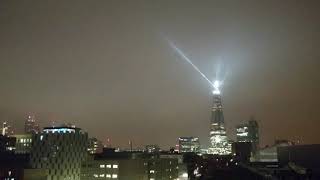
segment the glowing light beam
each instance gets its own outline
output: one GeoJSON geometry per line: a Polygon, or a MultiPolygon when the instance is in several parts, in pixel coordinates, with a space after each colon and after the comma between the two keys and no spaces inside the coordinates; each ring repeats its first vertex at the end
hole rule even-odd
{"type": "Polygon", "coordinates": [[[215,87],[214,83],[211,82],[204,73],[202,73],[198,67],[192,63],[192,62],[178,47],[174,45],[174,43],[167,39],[166,39],[168,42],[171,48],[173,48],[182,58],[184,60],[190,64],[205,80],[214,88],[215,88],[215,87]]]}

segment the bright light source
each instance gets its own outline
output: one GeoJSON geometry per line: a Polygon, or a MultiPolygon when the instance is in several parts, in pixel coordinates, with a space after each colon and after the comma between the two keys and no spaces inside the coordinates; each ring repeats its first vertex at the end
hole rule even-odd
{"type": "Polygon", "coordinates": [[[215,80],[213,84],[215,88],[219,88],[220,84],[221,83],[217,80],[215,80]]]}
{"type": "Polygon", "coordinates": [[[188,173],[184,173],[183,172],[182,177],[188,178],[188,173]]]}
{"type": "Polygon", "coordinates": [[[116,174],[112,174],[112,178],[114,179],[118,178],[118,175],[116,174]]]}
{"type": "Polygon", "coordinates": [[[220,90],[219,89],[221,86],[221,82],[217,80],[216,79],[213,83],[213,88],[215,89],[211,92],[213,92],[213,94],[218,95],[220,94],[220,90]]]}

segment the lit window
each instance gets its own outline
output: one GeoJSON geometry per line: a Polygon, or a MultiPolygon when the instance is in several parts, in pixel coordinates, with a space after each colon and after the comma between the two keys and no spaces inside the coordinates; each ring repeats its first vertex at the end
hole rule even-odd
{"type": "Polygon", "coordinates": [[[94,174],[93,176],[95,177],[99,177],[98,174],[94,174]]]}
{"type": "Polygon", "coordinates": [[[118,166],[119,165],[115,164],[114,163],[113,168],[118,168],[118,166]]]}
{"type": "Polygon", "coordinates": [[[108,178],[111,178],[111,174],[106,174],[107,179],[108,178]]]}
{"type": "Polygon", "coordinates": [[[154,170],[150,170],[150,173],[155,173],[155,171],[154,170]]]}
{"type": "Polygon", "coordinates": [[[183,177],[188,178],[188,174],[187,173],[183,173],[182,176],[183,177]]]}
{"type": "Polygon", "coordinates": [[[108,168],[111,168],[111,164],[109,164],[105,166],[108,168]]]}
{"type": "Polygon", "coordinates": [[[118,175],[116,174],[112,174],[112,178],[114,179],[118,177],[118,175]]]}
{"type": "Polygon", "coordinates": [[[105,174],[100,174],[99,177],[105,177],[105,174]]]}
{"type": "Polygon", "coordinates": [[[43,139],[43,135],[41,135],[40,138],[41,142],[43,139]]]}
{"type": "Polygon", "coordinates": [[[154,178],[150,178],[150,180],[156,180],[154,178]]]}
{"type": "Polygon", "coordinates": [[[100,165],[100,168],[105,168],[105,165],[100,165]]]}

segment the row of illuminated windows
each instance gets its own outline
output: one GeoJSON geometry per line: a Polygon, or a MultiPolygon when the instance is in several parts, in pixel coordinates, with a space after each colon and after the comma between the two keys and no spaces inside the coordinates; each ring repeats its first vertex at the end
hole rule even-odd
{"type": "Polygon", "coordinates": [[[244,132],[242,133],[237,133],[237,136],[248,136],[248,132],[244,132]]]}
{"type": "Polygon", "coordinates": [[[111,178],[115,179],[119,177],[118,176],[117,174],[94,174],[93,176],[96,178],[102,177],[111,178]]]}
{"type": "Polygon", "coordinates": [[[26,139],[22,138],[21,140],[20,138],[20,143],[26,143],[30,142],[31,144],[32,140],[33,139],[26,139]]]}
{"type": "Polygon", "coordinates": [[[100,168],[118,168],[118,165],[116,164],[111,165],[111,164],[106,165],[102,164],[101,166],[100,164],[100,168]]]}

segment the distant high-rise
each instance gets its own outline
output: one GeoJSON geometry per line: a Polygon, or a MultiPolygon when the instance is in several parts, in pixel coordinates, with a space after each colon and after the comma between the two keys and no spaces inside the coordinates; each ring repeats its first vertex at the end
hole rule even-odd
{"type": "Polygon", "coordinates": [[[200,145],[199,138],[195,137],[180,137],[179,140],[179,152],[183,153],[186,152],[193,152],[197,153],[200,152],[200,145]]]}
{"type": "Polygon", "coordinates": [[[218,81],[214,82],[213,100],[213,104],[211,114],[211,120],[210,135],[210,139],[211,147],[207,151],[211,154],[217,154],[222,155],[231,153],[231,145],[228,141],[228,140],[225,127],[223,111],[222,104],[222,99],[219,88],[220,84],[218,81]]]}
{"type": "Polygon", "coordinates": [[[49,169],[48,174],[48,180],[59,180],[61,179],[80,180],[80,174],[81,164],[85,159],[87,155],[87,151],[88,135],[79,128],[63,127],[48,127],[44,128],[42,132],[34,135],[33,144],[31,152],[31,164],[32,168],[49,169]]]}
{"type": "Polygon", "coordinates": [[[35,116],[33,115],[28,115],[26,120],[25,123],[25,133],[39,133],[40,129],[38,124],[36,123],[35,116]]]}
{"type": "Polygon", "coordinates": [[[157,145],[146,145],[145,147],[145,151],[148,153],[158,153],[160,151],[160,147],[157,145]]]}
{"type": "Polygon", "coordinates": [[[7,123],[9,122],[4,121],[6,122],[3,122],[1,130],[1,134],[4,136],[10,136],[14,134],[13,128],[7,123]]]}
{"type": "Polygon", "coordinates": [[[236,133],[237,141],[240,142],[251,142],[253,146],[253,151],[257,150],[257,149],[259,145],[259,127],[257,121],[252,117],[247,123],[241,124],[236,127],[236,133]]]}
{"type": "Polygon", "coordinates": [[[103,146],[101,141],[100,141],[96,138],[89,138],[88,143],[88,149],[87,149],[90,154],[94,154],[101,153],[103,149],[103,146]]]}

